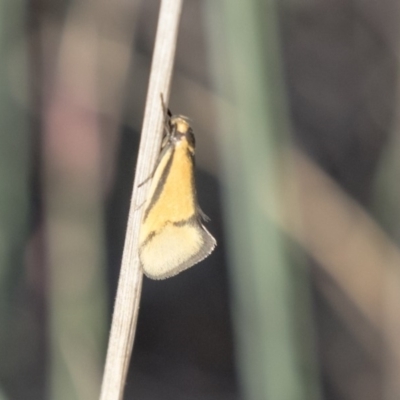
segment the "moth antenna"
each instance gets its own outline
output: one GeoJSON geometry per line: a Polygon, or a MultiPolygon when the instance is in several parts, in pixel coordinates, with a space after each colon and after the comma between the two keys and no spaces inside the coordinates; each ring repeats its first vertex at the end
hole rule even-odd
{"type": "Polygon", "coordinates": [[[164,130],[165,130],[167,135],[170,135],[169,119],[172,117],[172,114],[169,108],[166,107],[162,93],[160,93],[161,102],[163,113],[163,118],[164,130]]]}
{"type": "Polygon", "coordinates": [[[168,119],[167,118],[167,116],[170,117],[172,117],[172,114],[169,108],[167,108],[164,101],[163,95],[161,92],[160,95],[162,107],[163,112],[164,116],[164,120],[168,119]]]}

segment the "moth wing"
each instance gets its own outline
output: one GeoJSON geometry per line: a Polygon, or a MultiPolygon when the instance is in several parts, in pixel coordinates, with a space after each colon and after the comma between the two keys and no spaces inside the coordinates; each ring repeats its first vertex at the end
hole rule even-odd
{"type": "Polygon", "coordinates": [[[140,256],[144,272],[149,277],[153,279],[163,279],[174,276],[182,271],[187,269],[201,261],[209,255],[214,249],[216,245],[215,239],[199,221],[197,217],[177,226],[173,224],[169,224],[160,232],[149,240],[141,249],[140,256]]]}
{"type": "Polygon", "coordinates": [[[209,255],[216,245],[216,241],[202,224],[201,219],[204,214],[197,205],[196,192],[194,184],[193,165],[193,151],[189,151],[191,145],[185,137],[166,146],[155,171],[151,186],[148,200],[145,207],[139,238],[139,254],[144,273],[149,277],[155,279],[164,279],[175,275],[199,262],[209,255]]]}

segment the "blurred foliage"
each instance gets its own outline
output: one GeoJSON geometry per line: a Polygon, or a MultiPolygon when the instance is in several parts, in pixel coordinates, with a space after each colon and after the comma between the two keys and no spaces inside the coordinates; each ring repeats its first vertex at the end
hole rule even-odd
{"type": "Polygon", "coordinates": [[[216,80],[224,93],[231,93],[230,104],[221,108],[221,118],[224,129],[222,147],[224,174],[226,181],[225,199],[227,218],[227,230],[230,234],[230,256],[234,286],[233,306],[239,361],[245,399],[318,399],[316,370],[312,354],[312,329],[309,298],[305,294],[309,289],[306,270],[290,268],[290,261],[299,267],[302,254],[289,244],[280,230],[268,217],[265,208],[269,209],[272,214],[279,213],[282,201],[278,196],[279,167],[283,162],[284,151],[290,140],[289,127],[280,62],[277,17],[274,2],[246,1],[226,1],[219,10],[213,3],[209,4],[210,32],[209,44],[213,49],[216,80]],[[295,326],[295,314],[298,320],[308,321],[301,330],[302,346],[294,339],[300,336],[299,326],[295,326]],[[227,59],[220,56],[226,46],[227,59]],[[292,247],[293,257],[289,258],[287,250],[292,247]],[[235,34],[240,29],[240,38],[235,34]]]}
{"type": "MultiPolygon", "coordinates": [[[[31,176],[29,151],[31,142],[28,114],[15,99],[10,80],[10,76],[12,72],[19,78],[19,85],[26,90],[28,69],[26,65],[15,65],[12,61],[12,56],[19,47],[25,33],[25,21],[27,14],[26,3],[22,1],[0,1],[0,56],[3,61],[0,64],[0,222],[0,359],[8,361],[0,365],[0,385],[9,386],[19,373],[20,369],[26,368],[29,364],[23,354],[19,352],[19,344],[15,338],[22,339],[20,321],[21,316],[15,311],[21,308],[21,287],[26,279],[23,269],[25,258],[24,250],[27,246],[29,223],[30,180],[31,176]]],[[[24,350],[32,354],[32,347],[24,345],[24,350]]],[[[30,317],[26,315],[25,322],[29,323],[30,317]]]]}
{"type": "MultiPolygon", "coordinates": [[[[398,153],[398,41],[399,12],[397,0],[366,2],[355,0],[304,1],[285,0],[185,1],[171,99],[171,111],[191,116],[196,134],[199,204],[211,218],[210,229],[220,243],[213,255],[189,272],[162,283],[144,280],[142,308],[126,395],[145,400],[155,398],[231,400],[240,398],[239,381],[245,398],[295,399],[362,400],[398,400],[400,391],[400,306],[398,153]],[[223,197],[220,205],[217,178],[220,167],[223,197]]],[[[0,397],[13,399],[82,398],[97,390],[105,344],[107,299],[114,296],[119,268],[139,130],[141,125],[159,3],[142,1],[64,2],[5,0],[0,2],[0,336],[0,397]],[[104,265],[110,278],[106,283],[104,265]]]]}

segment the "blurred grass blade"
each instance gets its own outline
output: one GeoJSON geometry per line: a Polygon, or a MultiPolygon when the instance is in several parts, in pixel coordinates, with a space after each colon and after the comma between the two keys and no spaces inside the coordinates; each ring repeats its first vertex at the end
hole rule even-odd
{"type": "Polygon", "coordinates": [[[15,50],[17,40],[21,39],[23,33],[25,14],[23,7],[25,2],[11,0],[0,2],[0,22],[1,26],[0,41],[0,54],[3,61],[0,65],[0,126],[1,130],[0,139],[0,325],[3,331],[7,326],[6,322],[13,289],[22,269],[23,255],[22,247],[25,243],[27,230],[27,212],[29,195],[28,177],[30,173],[29,168],[29,134],[27,117],[25,112],[15,100],[11,91],[9,74],[11,67],[16,69],[12,72],[18,75],[19,87],[13,89],[26,91],[27,73],[25,65],[10,65],[10,53],[15,50]]]}
{"type": "Polygon", "coordinates": [[[29,150],[30,136],[27,113],[16,100],[16,92],[25,94],[27,89],[27,64],[15,61],[27,60],[25,49],[21,44],[25,29],[26,13],[26,2],[18,0],[2,0],[0,4],[0,54],[2,62],[0,64],[0,352],[3,362],[0,369],[0,380],[9,379],[21,369],[20,349],[10,345],[14,341],[16,334],[15,328],[20,320],[21,316],[16,314],[13,308],[18,298],[16,294],[23,277],[24,250],[27,239],[27,218],[29,195],[29,177],[31,173],[29,166],[29,150]],[[5,354],[12,354],[13,359],[9,360],[5,354]]]}
{"type": "MultiPolygon", "coordinates": [[[[302,358],[304,351],[297,346],[304,338],[299,338],[299,328],[294,321],[300,318],[307,322],[311,321],[310,315],[307,276],[299,267],[299,261],[295,259],[297,269],[292,268],[285,250],[289,245],[268,216],[280,212],[281,200],[277,196],[279,169],[283,162],[283,149],[290,139],[281,72],[276,12],[272,1],[248,0],[226,0],[221,2],[219,10],[217,3],[212,0],[208,3],[209,39],[216,78],[221,92],[230,98],[231,105],[224,104],[221,108],[223,132],[221,139],[225,184],[225,202],[234,288],[233,307],[240,373],[245,393],[245,398],[251,400],[310,400],[319,398],[316,371],[312,350],[306,357],[307,366],[302,358]],[[294,285],[294,276],[303,273],[301,288],[294,285]],[[300,288],[304,292],[296,296],[300,288]]],[[[311,324],[301,332],[309,343],[313,340],[311,324]]]]}
{"type": "MultiPolygon", "coordinates": [[[[374,198],[376,203],[374,213],[393,239],[398,249],[400,241],[400,232],[399,228],[400,222],[400,190],[397,184],[400,171],[400,161],[399,157],[400,147],[400,123],[399,100],[397,100],[397,110],[392,131],[392,136],[386,145],[375,177],[374,198]]],[[[384,360],[384,400],[394,400],[399,398],[400,392],[400,329],[399,310],[400,298],[399,294],[400,282],[399,258],[393,258],[398,262],[391,265],[386,260],[380,270],[385,277],[385,285],[382,291],[384,293],[383,302],[384,317],[380,324],[383,333],[385,345],[384,360]]],[[[397,84],[397,99],[399,99],[400,85],[397,84]]],[[[384,251],[386,259],[389,252],[384,251]]]]}
{"type": "MultiPolygon", "coordinates": [[[[51,347],[50,360],[49,397],[53,400],[94,400],[99,396],[106,332],[106,314],[107,294],[105,280],[105,261],[102,217],[101,156],[99,117],[97,110],[96,70],[98,34],[92,13],[77,3],[71,7],[61,38],[54,84],[45,83],[53,89],[46,92],[44,115],[43,151],[44,155],[44,180],[46,212],[46,242],[48,249],[50,336],[51,347]]],[[[54,53],[46,48],[44,65],[49,65],[54,53]]],[[[55,33],[49,29],[46,34],[55,33]]]]}

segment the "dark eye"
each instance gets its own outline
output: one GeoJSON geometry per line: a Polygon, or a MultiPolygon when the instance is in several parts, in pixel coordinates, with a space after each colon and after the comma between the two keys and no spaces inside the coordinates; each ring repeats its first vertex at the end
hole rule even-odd
{"type": "Polygon", "coordinates": [[[186,134],[187,139],[189,144],[194,148],[195,146],[195,137],[193,133],[193,130],[190,128],[189,128],[186,134]]]}

